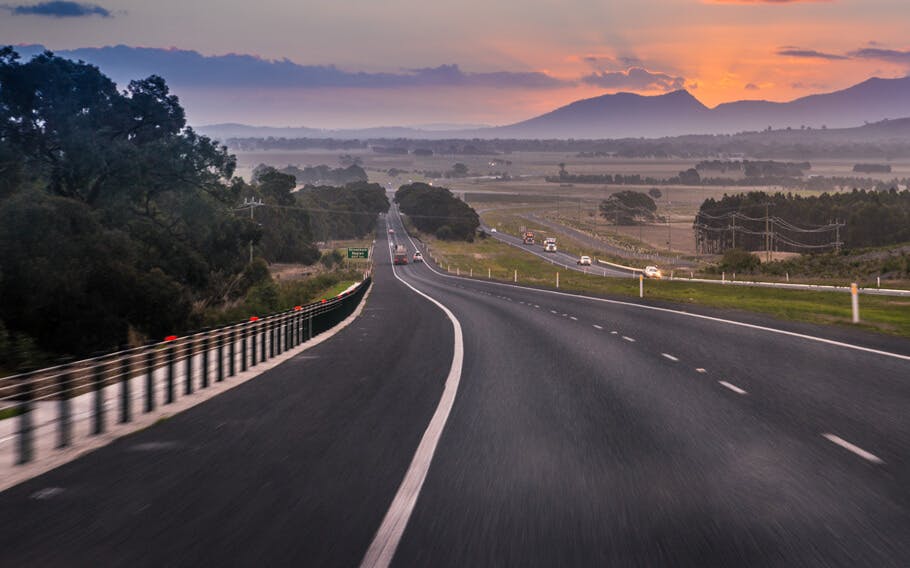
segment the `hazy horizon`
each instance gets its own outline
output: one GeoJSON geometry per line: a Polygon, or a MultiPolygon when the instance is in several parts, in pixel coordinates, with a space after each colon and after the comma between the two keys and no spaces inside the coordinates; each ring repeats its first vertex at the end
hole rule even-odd
{"type": "Polygon", "coordinates": [[[506,125],[532,117],[577,100],[622,91],[654,96],[684,87],[708,107],[739,100],[787,101],[811,94],[840,90],[872,77],[905,77],[910,69],[910,49],[901,22],[906,6],[899,0],[774,1],[764,0],[654,0],[602,3],[586,0],[539,6],[530,11],[515,3],[443,2],[420,4],[398,0],[380,5],[341,3],[305,5],[277,1],[181,4],[170,0],[149,5],[132,0],[102,0],[97,3],[45,2],[2,5],[0,34],[6,44],[42,45],[58,52],[90,53],[103,70],[119,81],[156,71],[164,76],[185,105],[193,124],[236,122],[266,126],[300,125],[315,128],[361,128],[389,125],[412,126],[430,123],[506,125]],[[129,74],[111,67],[118,54],[99,52],[99,47],[121,45],[149,47],[129,74]],[[198,73],[199,66],[220,67],[229,62],[243,65],[229,82],[221,72],[198,73]],[[167,55],[173,60],[170,70],[155,64],[167,55]]]}

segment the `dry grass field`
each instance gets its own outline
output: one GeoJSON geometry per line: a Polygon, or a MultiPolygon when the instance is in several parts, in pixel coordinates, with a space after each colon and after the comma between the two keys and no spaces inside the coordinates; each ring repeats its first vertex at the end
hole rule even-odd
{"type": "MultiPolygon", "coordinates": [[[[692,256],[696,253],[692,224],[696,212],[703,200],[743,191],[742,187],[660,186],[661,196],[656,201],[660,218],[670,217],[669,236],[666,222],[640,226],[615,226],[596,215],[598,203],[615,192],[627,189],[647,191],[651,186],[547,183],[544,176],[556,175],[562,162],[570,173],[594,174],[603,173],[639,174],[645,177],[666,178],[692,167],[698,160],[667,159],[583,158],[564,152],[517,152],[496,156],[475,156],[439,154],[428,157],[378,154],[369,150],[307,150],[238,152],[238,175],[248,178],[256,165],[264,163],[278,167],[293,165],[300,167],[323,164],[340,168],[339,156],[346,154],[360,158],[371,180],[391,189],[412,181],[430,182],[447,187],[467,201],[480,213],[485,222],[503,227],[522,224],[521,216],[531,214],[557,221],[592,234],[610,235],[643,250],[667,253],[669,244],[673,254],[692,256]],[[473,176],[459,179],[438,179],[426,176],[421,172],[447,171],[457,162],[466,164],[473,176]],[[492,178],[495,172],[507,172],[512,179],[503,182],[492,178]],[[406,172],[394,177],[387,174],[392,167],[406,172]],[[511,164],[493,163],[492,160],[508,160],[511,164]]],[[[853,176],[852,166],[865,160],[820,160],[812,162],[811,175],[832,176],[853,176]]],[[[892,174],[861,175],[880,179],[910,176],[910,160],[891,161],[892,174]]],[[[817,195],[816,191],[795,191],[804,195],[817,195]]],[[[771,192],[779,188],[759,188],[771,192]]]]}

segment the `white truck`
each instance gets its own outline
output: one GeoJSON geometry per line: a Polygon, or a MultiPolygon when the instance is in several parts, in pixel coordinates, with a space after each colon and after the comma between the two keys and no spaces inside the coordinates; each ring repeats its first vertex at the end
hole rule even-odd
{"type": "Polygon", "coordinates": [[[544,241],[544,252],[557,252],[557,242],[555,237],[547,237],[544,241]]]}

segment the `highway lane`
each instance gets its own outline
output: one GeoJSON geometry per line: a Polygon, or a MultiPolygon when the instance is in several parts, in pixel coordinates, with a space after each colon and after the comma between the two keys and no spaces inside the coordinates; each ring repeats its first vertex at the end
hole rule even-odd
{"type": "Polygon", "coordinates": [[[631,272],[620,269],[598,265],[586,266],[581,266],[577,265],[578,258],[562,251],[552,252],[545,252],[540,242],[533,245],[524,245],[520,238],[500,232],[489,233],[493,238],[510,245],[521,249],[546,261],[563,267],[568,270],[573,270],[605,276],[616,277],[624,277],[628,278],[635,275],[631,272]]]}
{"type": "MultiPolygon", "coordinates": [[[[403,278],[449,307],[462,323],[466,345],[461,389],[417,505],[394,560],[397,566],[534,565],[766,565],[901,566],[910,556],[910,420],[905,413],[910,399],[910,360],[688,315],[439,275],[420,265],[399,270],[403,278]]],[[[810,326],[789,326],[764,319],[763,324],[910,355],[907,343],[810,326]]]]}
{"type": "Polygon", "coordinates": [[[355,566],[360,562],[395,493],[440,396],[452,359],[452,324],[439,309],[392,277],[383,228],[376,247],[377,263],[374,287],[361,317],[336,336],[255,379],[194,408],[0,494],[0,566],[271,566],[355,566]]]}

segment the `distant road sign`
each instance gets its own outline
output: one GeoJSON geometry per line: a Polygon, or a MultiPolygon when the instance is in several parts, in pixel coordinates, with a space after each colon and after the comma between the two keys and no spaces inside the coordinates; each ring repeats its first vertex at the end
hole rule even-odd
{"type": "Polygon", "coordinates": [[[365,259],[369,257],[369,248],[347,248],[347,258],[351,259],[354,258],[360,258],[365,259]]]}

